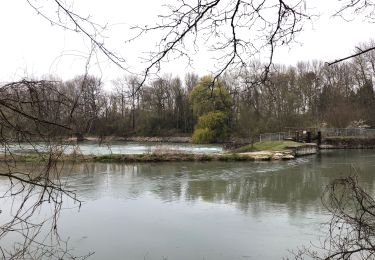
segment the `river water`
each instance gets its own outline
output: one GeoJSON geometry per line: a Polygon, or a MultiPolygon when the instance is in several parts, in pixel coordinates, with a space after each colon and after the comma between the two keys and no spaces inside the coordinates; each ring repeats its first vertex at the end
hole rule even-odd
{"type": "MultiPolygon", "coordinates": [[[[107,143],[87,142],[78,143],[61,145],[60,143],[55,146],[52,144],[47,145],[44,143],[15,143],[8,145],[7,150],[17,154],[41,152],[48,152],[51,148],[62,149],[65,154],[70,154],[74,152],[86,155],[123,154],[143,154],[157,152],[191,153],[198,154],[206,154],[219,153],[223,151],[223,147],[219,145],[209,144],[200,145],[202,144],[178,143],[140,142],[111,142],[107,143]]],[[[0,153],[4,151],[4,147],[0,147],[0,153]]]]}
{"type": "MultiPolygon", "coordinates": [[[[74,209],[65,209],[60,218],[60,232],[62,237],[69,238],[69,245],[79,254],[95,251],[91,259],[207,259],[281,259],[289,255],[288,250],[294,250],[299,246],[318,242],[324,231],[321,224],[328,219],[327,213],[321,204],[320,197],[324,188],[332,179],[357,172],[362,186],[372,194],[375,194],[375,152],[371,150],[335,150],[290,161],[258,162],[189,162],[134,164],[80,164],[66,167],[70,173],[68,179],[69,186],[78,190],[78,197],[85,202],[80,210],[74,209]]],[[[7,185],[4,179],[0,185],[7,185]]]]}

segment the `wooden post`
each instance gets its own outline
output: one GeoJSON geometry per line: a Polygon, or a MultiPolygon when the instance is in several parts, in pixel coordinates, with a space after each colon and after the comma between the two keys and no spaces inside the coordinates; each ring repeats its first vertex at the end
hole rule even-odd
{"type": "Polygon", "coordinates": [[[321,132],[322,131],[318,131],[317,136],[317,141],[318,149],[321,144],[322,139],[321,132]]]}
{"type": "Polygon", "coordinates": [[[76,139],[76,141],[79,142],[83,142],[84,141],[84,137],[82,133],[77,132],[75,133],[76,139]]]}

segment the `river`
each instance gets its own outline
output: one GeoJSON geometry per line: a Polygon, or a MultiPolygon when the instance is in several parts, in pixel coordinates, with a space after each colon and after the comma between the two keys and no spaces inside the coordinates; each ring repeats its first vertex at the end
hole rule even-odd
{"type": "MultiPolygon", "coordinates": [[[[140,154],[164,152],[184,153],[203,154],[210,154],[223,152],[222,146],[213,144],[205,144],[175,143],[147,142],[110,142],[106,143],[88,142],[83,142],[79,143],[68,143],[64,145],[57,143],[55,147],[53,144],[46,145],[45,143],[17,143],[9,144],[6,148],[6,150],[19,154],[41,152],[47,152],[54,148],[61,150],[66,154],[70,154],[73,152],[79,153],[85,155],[94,155],[117,154],[140,154]]],[[[0,153],[5,151],[5,147],[0,147],[0,153]]]]}
{"type": "MultiPolygon", "coordinates": [[[[371,150],[337,150],[324,151],[320,154],[289,161],[255,162],[189,162],[134,164],[104,164],[96,163],[65,166],[69,172],[68,182],[70,187],[78,190],[78,197],[85,202],[81,209],[64,209],[60,218],[60,234],[65,238],[69,238],[70,247],[78,254],[94,251],[90,259],[187,259],[281,259],[289,255],[288,250],[294,250],[299,246],[318,242],[320,237],[325,235],[322,223],[328,219],[328,215],[321,203],[320,197],[324,188],[331,179],[357,172],[361,185],[372,194],[375,194],[375,152],[371,150]]],[[[1,180],[0,185],[6,185],[6,180],[1,180]]]]}

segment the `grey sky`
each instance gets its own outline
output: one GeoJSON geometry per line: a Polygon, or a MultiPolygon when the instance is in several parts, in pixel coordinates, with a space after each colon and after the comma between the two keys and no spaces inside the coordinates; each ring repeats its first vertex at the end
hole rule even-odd
{"type": "MultiPolygon", "coordinates": [[[[48,74],[57,75],[65,79],[84,73],[86,60],[90,47],[89,41],[79,34],[70,32],[51,25],[33,10],[25,0],[4,0],[0,5],[0,33],[2,40],[0,44],[0,81],[10,81],[29,76],[39,77],[48,74]]],[[[364,22],[360,16],[352,22],[346,22],[340,19],[330,17],[335,9],[336,0],[309,0],[307,8],[314,8],[315,13],[320,13],[321,17],[311,25],[306,25],[304,30],[297,39],[300,43],[284,49],[279,50],[275,58],[275,62],[289,65],[301,60],[309,60],[316,59],[327,61],[350,54],[357,43],[368,41],[375,32],[375,25],[364,22]]],[[[161,6],[167,1],[157,0],[150,1],[144,0],[133,1],[99,0],[76,0],[74,3],[76,12],[82,12],[83,16],[91,14],[93,20],[103,24],[107,23],[111,26],[105,34],[107,47],[114,50],[126,58],[128,64],[132,71],[141,71],[144,67],[139,57],[143,56],[142,52],[155,48],[156,36],[149,37],[131,44],[125,45],[124,41],[130,37],[132,33],[128,28],[133,24],[152,24],[163,9],[161,6]]],[[[163,72],[170,72],[176,74],[181,74],[187,71],[194,71],[202,75],[214,70],[214,55],[201,51],[195,59],[194,68],[186,68],[186,63],[179,61],[169,62],[163,65],[163,72]]],[[[91,62],[90,73],[101,75],[105,81],[119,77],[123,72],[103,57],[99,56],[91,62]],[[95,65],[99,62],[100,66],[95,65]]],[[[44,6],[44,10],[50,11],[48,5],[42,4],[47,1],[39,1],[40,6],[44,6]]]]}

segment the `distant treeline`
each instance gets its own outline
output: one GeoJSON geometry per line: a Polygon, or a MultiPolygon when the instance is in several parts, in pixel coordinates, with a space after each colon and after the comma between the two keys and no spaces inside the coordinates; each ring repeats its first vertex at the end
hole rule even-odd
{"type": "Polygon", "coordinates": [[[0,90],[0,109],[1,131],[9,136],[24,134],[16,129],[27,129],[32,133],[47,135],[62,135],[74,133],[99,136],[132,136],[136,135],[155,136],[191,135],[196,127],[201,128],[199,135],[213,134],[214,128],[225,128],[225,133],[215,134],[217,139],[233,136],[251,138],[263,132],[283,131],[285,127],[309,127],[325,125],[332,127],[343,127],[363,125],[375,128],[375,100],[373,82],[375,74],[375,52],[369,52],[350,61],[328,66],[319,61],[302,62],[290,67],[275,65],[265,81],[257,80],[263,77],[259,72],[262,65],[254,63],[253,70],[235,71],[222,75],[216,83],[212,84],[212,77],[199,78],[197,74],[187,73],[183,79],[166,75],[151,81],[147,84],[140,87],[136,76],[127,76],[114,80],[111,90],[105,90],[103,83],[99,78],[92,76],[80,76],[68,81],[51,80],[39,81],[24,81],[1,85],[0,90]],[[67,126],[72,130],[64,130],[59,125],[67,126]],[[54,122],[53,126],[47,122],[54,122]]]}

